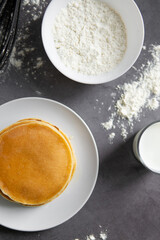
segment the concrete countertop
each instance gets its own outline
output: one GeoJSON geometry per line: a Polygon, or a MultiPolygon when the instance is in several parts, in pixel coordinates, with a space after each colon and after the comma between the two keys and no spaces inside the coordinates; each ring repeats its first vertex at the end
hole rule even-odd
{"type": "MultiPolygon", "coordinates": [[[[45,53],[42,44],[40,31],[43,14],[50,0],[45,1],[41,1],[40,5],[34,7],[22,4],[17,35],[14,48],[9,63],[0,75],[0,104],[17,98],[35,96],[49,98],[60,102],[67,105],[79,114],[87,124],[91,130],[94,136],[98,147],[100,159],[100,165],[99,174],[96,186],[89,200],[81,210],[72,218],[60,226],[45,231],[29,233],[14,231],[0,226],[0,240],[33,240],[37,239],[42,240],[72,240],[76,239],[85,240],[87,235],[93,234],[99,239],[99,235],[101,231],[107,232],[108,240],[158,240],[160,237],[160,183],[160,176],[149,171],[142,166],[134,157],[132,151],[132,144],[135,133],[148,124],[160,118],[160,108],[155,111],[144,111],[139,122],[134,122],[133,132],[129,132],[128,136],[125,143],[121,137],[119,129],[115,129],[116,135],[112,145],[108,141],[108,133],[102,128],[101,123],[107,121],[109,116],[108,108],[112,104],[112,93],[116,92],[115,87],[119,84],[132,81],[135,70],[132,68],[125,74],[117,80],[104,84],[98,85],[85,85],[77,83],[63,76],[51,63],[45,53]],[[18,57],[16,52],[20,52],[18,57]]],[[[145,42],[146,50],[142,52],[134,66],[139,69],[141,65],[151,58],[151,56],[148,50],[152,44],[160,44],[160,33],[159,29],[160,17],[160,0],[136,0],[144,19],[145,27],[145,42]]]]}

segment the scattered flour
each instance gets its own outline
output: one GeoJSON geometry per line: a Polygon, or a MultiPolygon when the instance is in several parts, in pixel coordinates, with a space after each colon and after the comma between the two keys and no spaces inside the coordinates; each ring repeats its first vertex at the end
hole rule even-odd
{"type": "Polygon", "coordinates": [[[21,69],[22,64],[22,60],[18,58],[16,58],[16,47],[14,46],[12,50],[12,52],[10,57],[10,61],[11,65],[15,66],[17,69],[21,69]]]}
{"type": "Polygon", "coordinates": [[[128,133],[125,127],[124,126],[123,124],[121,127],[121,135],[123,138],[124,141],[127,137],[128,133]]]}
{"type": "Polygon", "coordinates": [[[107,234],[103,232],[100,233],[100,237],[102,240],[106,240],[107,238],[107,234]]]}
{"type": "Polygon", "coordinates": [[[111,106],[109,106],[108,111],[112,110],[111,109],[111,106]]]}
{"type": "Polygon", "coordinates": [[[23,3],[23,5],[32,5],[30,4],[34,5],[38,5],[39,7],[40,1],[41,0],[24,0],[23,3]]]}
{"type": "Polygon", "coordinates": [[[148,107],[153,110],[157,108],[158,108],[159,104],[156,102],[159,100],[160,94],[160,45],[156,45],[158,46],[152,46],[151,54],[153,59],[150,61],[148,61],[147,65],[143,72],[141,73],[139,78],[138,81],[135,81],[131,83],[127,83],[122,86],[123,93],[122,94],[116,105],[117,111],[120,116],[124,118],[126,118],[130,121],[134,120],[132,119],[137,119],[139,114],[142,110],[144,107],[148,107]]]}
{"type": "Polygon", "coordinates": [[[115,133],[113,132],[109,134],[109,139],[110,143],[113,143],[113,140],[115,136],[115,133]]]}
{"type": "Polygon", "coordinates": [[[113,120],[115,119],[111,118],[108,122],[102,123],[102,126],[107,130],[108,130],[112,129],[114,125],[113,124],[113,120]]]}
{"type": "Polygon", "coordinates": [[[90,235],[89,238],[89,240],[95,240],[97,239],[93,236],[95,235],[90,235]]]}
{"type": "MultiPolygon", "coordinates": [[[[21,6],[20,17],[21,23],[19,26],[16,37],[14,45],[9,59],[7,69],[8,67],[8,72],[12,74],[13,67],[17,72],[23,72],[23,76],[26,84],[30,84],[31,80],[36,80],[41,75],[46,76],[46,71],[39,71],[44,64],[43,51],[39,51],[40,45],[39,46],[40,33],[39,35],[33,29],[36,26],[34,21],[42,18],[47,5],[48,5],[48,1],[42,0],[23,0],[21,6]],[[38,39],[35,41],[32,39],[38,39]]],[[[20,81],[15,81],[15,85],[20,88],[24,87],[20,81]]],[[[37,89],[35,89],[35,94],[41,97],[42,93],[37,89]]],[[[53,87],[52,85],[49,87],[53,87]]],[[[40,25],[40,20],[39,23],[40,25]]]]}
{"type": "Polygon", "coordinates": [[[150,99],[148,99],[148,105],[147,105],[149,109],[154,110],[155,110],[159,107],[159,103],[158,99],[154,98],[150,99]]]}
{"type": "Polygon", "coordinates": [[[146,82],[139,83],[141,82],[139,81],[137,82],[129,83],[125,83],[123,87],[123,94],[122,94],[120,99],[117,101],[116,106],[118,114],[123,118],[127,118],[130,122],[133,118],[137,118],[139,113],[142,109],[142,106],[144,106],[146,102],[146,100],[149,96],[149,89],[146,88],[146,82]]]}
{"type": "Polygon", "coordinates": [[[39,69],[43,64],[43,62],[42,57],[37,57],[35,66],[34,67],[35,69],[39,69]]]}
{"type": "Polygon", "coordinates": [[[9,60],[11,66],[15,68],[16,70],[21,71],[22,67],[26,78],[30,75],[32,75],[32,76],[35,80],[37,76],[37,70],[41,68],[42,67],[44,63],[42,57],[43,56],[38,56],[37,46],[33,43],[31,39],[32,31],[32,25],[33,21],[39,19],[37,18],[42,18],[43,13],[46,8],[47,4],[45,0],[24,0],[22,3],[22,8],[21,13],[25,15],[26,21],[23,21],[23,23],[17,34],[16,40],[9,60]]]}
{"type": "Polygon", "coordinates": [[[109,136],[109,137],[111,140],[115,137],[115,133],[113,131],[109,136]]]}
{"type": "MultiPolygon", "coordinates": [[[[102,231],[102,230],[97,234],[91,234],[86,236],[85,239],[86,240],[97,240],[102,239],[103,240],[107,240],[108,238],[107,230],[102,231]]],[[[81,239],[76,239],[78,238],[74,239],[75,240],[83,240],[81,239]]],[[[101,224],[99,227],[102,228],[101,224]]],[[[82,239],[84,240],[84,238],[82,239]]]]}
{"type": "MultiPolygon", "coordinates": [[[[26,43],[21,40],[18,40],[13,48],[12,52],[11,53],[9,61],[10,61],[10,64],[18,70],[22,70],[20,69],[24,68],[28,71],[26,72],[32,72],[32,75],[37,72],[32,71],[32,69],[37,70],[41,67],[42,67],[43,63],[42,57],[36,57],[36,58],[32,64],[32,68],[29,67],[29,62],[27,62],[26,63],[25,58],[34,52],[36,49],[32,47],[31,48],[25,47],[25,45],[26,43]],[[22,50],[21,51],[21,46],[24,49],[22,50]]],[[[32,58],[30,58],[30,61],[32,61],[32,58]]]]}
{"type": "MultiPolygon", "coordinates": [[[[128,132],[132,132],[134,125],[134,121],[139,121],[142,114],[143,109],[154,110],[158,109],[160,102],[160,45],[150,45],[149,52],[151,53],[152,59],[147,62],[146,66],[143,64],[139,70],[135,69],[137,72],[137,74],[131,82],[117,87],[117,92],[121,94],[119,99],[115,101],[114,107],[110,117],[106,122],[102,123],[103,127],[108,131],[112,129],[112,123],[114,122],[115,126],[121,130],[121,135],[124,140],[127,138],[128,132]]],[[[143,47],[144,51],[147,47],[143,47]]],[[[109,140],[110,138],[110,133],[109,134],[109,140]]]]}
{"type": "Polygon", "coordinates": [[[54,22],[53,31],[54,40],[57,51],[61,59],[66,66],[78,72],[88,75],[95,75],[109,71],[117,65],[121,60],[125,52],[127,43],[125,26],[120,16],[113,10],[103,1],[87,0],[74,0],[69,2],[66,8],[62,9],[54,22]]]}
{"type": "Polygon", "coordinates": [[[36,89],[35,93],[40,96],[41,94],[42,96],[42,92],[41,92],[37,90],[36,89]]]}
{"type": "Polygon", "coordinates": [[[25,14],[26,12],[29,17],[30,17],[29,21],[26,22],[31,23],[31,18],[34,22],[35,21],[41,17],[42,17],[43,11],[43,10],[47,5],[47,1],[43,0],[23,0],[22,3],[22,9],[25,10],[25,14]],[[27,6],[27,11],[26,9],[27,6]]]}

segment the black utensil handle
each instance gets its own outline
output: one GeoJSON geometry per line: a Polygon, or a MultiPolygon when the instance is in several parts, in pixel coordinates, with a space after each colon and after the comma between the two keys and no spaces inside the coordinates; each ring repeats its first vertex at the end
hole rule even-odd
{"type": "Polygon", "coordinates": [[[17,0],[16,3],[13,14],[13,17],[11,25],[5,45],[2,52],[1,51],[0,58],[0,69],[2,69],[2,68],[7,61],[12,49],[15,39],[17,29],[19,14],[21,0],[17,0]]]}

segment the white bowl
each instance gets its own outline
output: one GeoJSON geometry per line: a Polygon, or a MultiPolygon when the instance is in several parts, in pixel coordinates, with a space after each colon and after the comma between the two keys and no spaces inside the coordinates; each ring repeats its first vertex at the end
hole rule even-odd
{"type": "Polygon", "coordinates": [[[102,0],[105,2],[118,13],[119,13],[125,25],[127,33],[127,47],[126,52],[121,62],[111,71],[107,73],[101,74],[94,76],[89,76],[78,73],[66,67],[63,63],[58,55],[54,44],[53,33],[53,27],[55,18],[59,13],[61,9],[65,7],[70,0],[52,0],[45,12],[42,24],[42,39],[45,50],[50,60],[57,69],[66,76],[71,79],[75,81],[87,84],[96,84],[108,82],[113,80],[119,77],[129,70],[134,63],[137,59],[141,51],[143,45],[144,37],[144,25],[143,21],[142,16],[137,6],[133,0],[102,0]]]}

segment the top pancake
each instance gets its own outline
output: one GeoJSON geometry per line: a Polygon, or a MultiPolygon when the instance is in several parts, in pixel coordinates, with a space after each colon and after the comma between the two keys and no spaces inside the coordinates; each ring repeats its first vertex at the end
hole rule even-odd
{"type": "Polygon", "coordinates": [[[67,137],[57,128],[48,123],[45,122],[38,119],[25,119],[20,121],[1,131],[0,136],[0,188],[4,196],[6,196],[12,200],[27,205],[40,205],[52,200],[53,199],[63,192],[71,179],[75,166],[75,159],[72,147],[67,137]]]}

